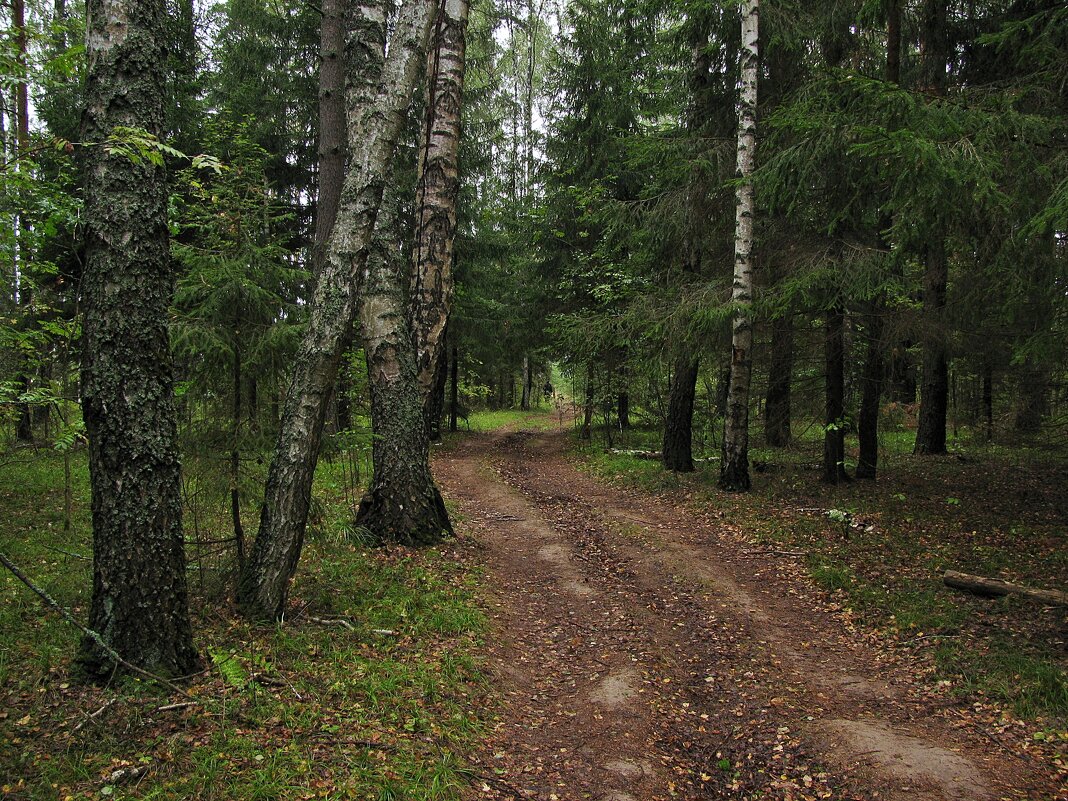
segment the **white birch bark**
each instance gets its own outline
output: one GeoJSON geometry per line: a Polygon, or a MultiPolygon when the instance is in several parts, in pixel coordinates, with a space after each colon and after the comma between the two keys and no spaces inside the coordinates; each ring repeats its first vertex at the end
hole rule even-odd
{"type": "Polygon", "coordinates": [[[260,618],[280,618],[284,612],[289,583],[295,571],[302,545],[321,434],[340,361],[357,313],[357,288],[366,265],[371,238],[398,142],[423,65],[437,6],[436,0],[406,0],[398,11],[386,58],[386,15],[383,0],[361,0],[350,11],[350,31],[346,45],[347,90],[346,104],[349,162],[342,191],[341,205],[310,307],[310,320],[296,357],[275,452],[269,471],[258,535],[242,575],[237,599],[245,615],[260,618]]]}
{"type": "Polygon", "coordinates": [[[742,5],[742,47],[740,61],[741,83],[738,116],[737,173],[735,260],[732,300],[735,307],[732,335],[731,373],[726,417],[724,423],[724,450],[719,485],[725,489],[745,491],[750,487],[748,456],[748,420],[750,385],[752,366],[752,260],[755,206],[752,176],[755,163],[759,25],[759,0],[747,0],[742,5]]]}

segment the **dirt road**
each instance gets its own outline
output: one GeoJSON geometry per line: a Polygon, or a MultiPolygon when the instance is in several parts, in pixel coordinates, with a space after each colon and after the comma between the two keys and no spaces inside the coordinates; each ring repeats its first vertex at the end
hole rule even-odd
{"type": "Polygon", "coordinates": [[[703,515],[667,499],[610,487],[577,470],[567,459],[561,432],[510,432],[469,436],[434,461],[435,474],[460,511],[459,533],[476,541],[486,570],[487,601],[493,622],[489,645],[496,696],[503,699],[488,743],[473,759],[477,774],[471,798],[624,801],[667,799],[878,799],[902,800],[1064,799],[1052,775],[993,738],[956,703],[932,696],[906,669],[850,628],[848,617],[804,579],[802,570],[782,571],[784,556],[759,550],[718,522],[713,511],[703,515]]]}

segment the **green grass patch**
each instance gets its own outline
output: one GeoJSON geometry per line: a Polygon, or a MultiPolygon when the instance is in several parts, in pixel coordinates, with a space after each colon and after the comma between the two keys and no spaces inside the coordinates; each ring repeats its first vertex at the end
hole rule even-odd
{"type": "MultiPolygon", "coordinates": [[[[191,580],[195,634],[207,670],[188,684],[197,705],[161,712],[159,707],[178,700],[143,682],[126,679],[104,688],[81,686],[72,670],[78,633],[52,614],[8,574],[0,575],[0,742],[0,788],[13,798],[51,799],[71,797],[159,799],[407,799],[411,801],[458,800],[471,781],[459,756],[481,735],[485,687],[476,656],[487,623],[475,600],[479,576],[455,544],[424,550],[361,550],[343,536],[345,477],[327,470],[316,483],[323,517],[307,542],[293,590],[289,617],[283,625],[251,625],[236,616],[218,586],[201,596],[198,581],[191,580]],[[111,781],[114,770],[146,767],[135,781],[111,781]]],[[[91,578],[90,563],[60,551],[86,556],[90,551],[89,505],[84,453],[76,464],[73,525],[66,533],[62,525],[63,472],[61,460],[47,454],[0,465],[0,513],[7,522],[0,547],[79,618],[86,616],[91,578]]]]}

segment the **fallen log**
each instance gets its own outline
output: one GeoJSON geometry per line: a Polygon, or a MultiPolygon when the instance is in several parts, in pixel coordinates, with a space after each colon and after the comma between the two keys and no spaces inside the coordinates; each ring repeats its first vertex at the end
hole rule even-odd
{"type": "Polygon", "coordinates": [[[997,579],[972,575],[946,569],[943,576],[943,582],[948,587],[984,597],[999,597],[1015,594],[1042,603],[1055,606],[1068,606],[1068,593],[1050,589],[1032,588],[997,579]]]}
{"type": "Polygon", "coordinates": [[[614,455],[630,456],[634,458],[650,460],[659,460],[663,457],[660,451],[640,450],[630,450],[610,448],[606,448],[604,452],[614,455]]]}

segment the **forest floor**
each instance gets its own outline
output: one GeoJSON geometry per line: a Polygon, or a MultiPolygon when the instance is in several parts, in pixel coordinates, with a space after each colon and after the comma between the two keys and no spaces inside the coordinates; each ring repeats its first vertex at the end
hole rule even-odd
{"type": "Polygon", "coordinates": [[[483,569],[490,624],[487,666],[494,688],[489,735],[470,757],[475,778],[470,798],[629,801],[677,798],[788,799],[1067,799],[1068,793],[1060,734],[1044,733],[990,704],[948,692],[948,681],[936,681],[918,649],[899,649],[860,625],[841,593],[819,586],[795,552],[723,521],[723,512],[680,485],[652,491],[597,478],[569,453],[564,421],[542,416],[534,430],[518,430],[521,424],[457,439],[435,458],[435,473],[458,512],[458,531],[483,569]]]}

